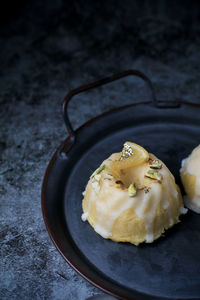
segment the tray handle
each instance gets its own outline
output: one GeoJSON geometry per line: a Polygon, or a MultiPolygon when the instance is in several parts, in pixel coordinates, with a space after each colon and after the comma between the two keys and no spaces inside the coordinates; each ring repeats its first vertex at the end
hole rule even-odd
{"type": "Polygon", "coordinates": [[[68,113],[68,105],[72,98],[74,96],[81,93],[94,88],[104,85],[122,78],[128,76],[133,75],[138,77],[144,80],[147,84],[150,90],[153,105],[157,106],[157,101],[155,95],[155,94],[151,80],[144,74],[140,71],[136,70],[128,70],[126,71],[120,72],[116,74],[114,74],[110,76],[79,87],[70,91],[66,96],[64,99],[63,104],[63,118],[71,140],[74,140],[75,136],[75,132],[70,121],[68,113]]]}

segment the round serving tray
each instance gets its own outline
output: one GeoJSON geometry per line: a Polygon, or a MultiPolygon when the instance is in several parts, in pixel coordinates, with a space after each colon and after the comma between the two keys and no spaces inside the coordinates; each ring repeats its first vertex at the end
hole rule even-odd
{"type": "Polygon", "coordinates": [[[70,135],[60,146],[52,157],[45,174],[42,190],[42,209],[45,223],[50,236],[58,250],[67,262],[81,275],[90,282],[104,291],[122,299],[200,299],[200,215],[190,211],[185,215],[181,217],[181,222],[165,232],[165,236],[150,244],[142,244],[137,247],[128,243],[118,243],[105,239],[98,235],[88,223],[81,220],[83,191],[90,175],[100,164],[107,157],[114,152],[119,152],[125,140],[131,140],[142,146],[164,161],[174,175],[177,183],[181,186],[179,172],[181,162],[200,142],[200,105],[183,102],[170,102],[166,103],[156,101],[151,83],[146,76],[137,71],[126,71],[72,91],[66,96],[63,108],[65,121],[70,135]],[[72,96],[83,91],[128,75],[135,75],[144,79],[151,89],[153,101],[149,101],[124,107],[102,115],[86,123],[77,130],[73,130],[67,114],[67,106],[72,96]]]}

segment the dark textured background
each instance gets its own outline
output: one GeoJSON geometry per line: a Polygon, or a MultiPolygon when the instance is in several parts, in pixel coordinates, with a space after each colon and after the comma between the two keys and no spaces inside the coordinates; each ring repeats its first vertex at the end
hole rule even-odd
{"type": "MultiPolygon", "coordinates": [[[[55,299],[64,300],[83,299],[99,292],[71,269],[58,253],[49,238],[43,222],[40,204],[40,195],[42,179],[49,160],[55,149],[66,136],[66,132],[61,115],[61,107],[62,99],[69,90],[83,84],[120,70],[135,68],[145,72],[153,81],[158,99],[170,99],[181,98],[191,101],[200,101],[200,26],[199,22],[200,14],[198,1],[113,1],[66,1],[62,0],[52,1],[15,1],[9,0],[5,8],[0,8],[0,198],[0,251],[1,255],[0,266],[0,299],[55,299]]],[[[77,97],[70,107],[70,115],[75,128],[96,114],[121,104],[139,101],[149,96],[141,81],[132,78],[77,97]]]]}

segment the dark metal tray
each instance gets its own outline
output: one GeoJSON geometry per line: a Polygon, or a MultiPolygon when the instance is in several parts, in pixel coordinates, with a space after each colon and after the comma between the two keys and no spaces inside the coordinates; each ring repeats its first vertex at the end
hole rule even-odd
{"type": "Polygon", "coordinates": [[[141,145],[164,161],[175,176],[178,184],[180,184],[179,171],[182,159],[189,155],[192,149],[200,143],[200,105],[183,102],[171,102],[167,103],[156,101],[151,83],[146,76],[139,72],[131,70],[118,74],[72,91],[66,96],[63,108],[65,121],[69,132],[69,137],[62,143],[53,156],[47,168],[42,187],[42,210],[47,229],[56,247],[67,262],[81,275],[93,284],[106,292],[116,296],[121,299],[200,299],[200,215],[190,212],[181,218],[181,222],[166,232],[164,237],[151,244],[143,244],[137,247],[128,243],[118,243],[104,239],[96,233],[90,225],[81,221],[81,212],[82,192],[93,170],[97,168],[102,161],[112,153],[120,151],[121,147],[126,140],[131,140],[141,145]],[[77,130],[73,130],[67,114],[67,106],[72,96],[83,91],[128,75],[135,75],[143,78],[151,89],[153,101],[147,101],[143,103],[127,106],[102,115],[86,123],[77,130]]]}

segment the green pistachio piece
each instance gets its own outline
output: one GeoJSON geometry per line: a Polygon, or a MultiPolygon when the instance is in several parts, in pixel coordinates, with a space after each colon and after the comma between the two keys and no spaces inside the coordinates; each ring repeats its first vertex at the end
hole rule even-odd
{"type": "Polygon", "coordinates": [[[145,185],[138,185],[137,188],[137,190],[143,190],[145,187],[145,185]]]}
{"type": "Polygon", "coordinates": [[[94,179],[99,182],[101,178],[101,174],[98,174],[94,176],[94,179]]]}
{"type": "Polygon", "coordinates": [[[90,177],[91,178],[100,173],[106,168],[106,165],[101,165],[100,167],[96,169],[90,177]]]}
{"type": "Polygon", "coordinates": [[[153,169],[161,169],[162,167],[162,165],[159,160],[153,160],[150,165],[150,168],[153,169]]]}
{"type": "Polygon", "coordinates": [[[112,180],[114,178],[113,175],[112,175],[108,173],[103,173],[105,174],[104,177],[105,179],[112,180]]]}
{"type": "Polygon", "coordinates": [[[149,170],[148,170],[147,174],[153,175],[157,173],[159,171],[149,170]]]}
{"type": "Polygon", "coordinates": [[[147,177],[152,179],[157,180],[160,182],[163,178],[163,176],[160,172],[153,170],[148,170],[147,175],[144,175],[147,177]]]}
{"type": "Polygon", "coordinates": [[[128,190],[129,197],[133,197],[136,196],[137,192],[135,185],[136,184],[130,184],[128,190]]]}
{"type": "Polygon", "coordinates": [[[162,164],[157,164],[159,165],[153,164],[149,166],[151,167],[149,168],[154,169],[161,169],[162,168],[162,164]]]}
{"type": "Polygon", "coordinates": [[[155,178],[151,175],[145,175],[143,176],[149,180],[158,180],[155,178]]]}
{"type": "Polygon", "coordinates": [[[158,180],[161,181],[163,179],[163,175],[162,174],[158,172],[157,175],[156,175],[158,180]]]}

